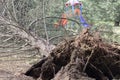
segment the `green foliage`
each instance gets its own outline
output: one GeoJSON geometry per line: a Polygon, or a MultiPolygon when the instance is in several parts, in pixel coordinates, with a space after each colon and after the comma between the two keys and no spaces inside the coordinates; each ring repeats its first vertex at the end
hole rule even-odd
{"type": "MultiPolygon", "coordinates": [[[[114,26],[114,21],[119,21],[120,23],[120,0],[81,0],[83,4],[83,15],[87,22],[91,25],[93,25],[92,29],[105,30],[112,32],[112,30],[114,26]]],[[[18,0],[14,0],[15,10],[16,10],[16,14],[19,24],[23,25],[24,27],[29,25],[30,23],[36,19],[48,16],[60,17],[63,12],[64,14],[65,10],[65,2],[68,0],[44,0],[46,2],[43,4],[43,0],[18,0]],[[43,5],[45,6],[45,13],[43,13],[43,5]],[[45,14],[44,16],[42,15],[45,14]]],[[[49,37],[50,38],[59,35],[64,36],[65,34],[65,30],[61,27],[57,28],[54,28],[54,23],[60,20],[57,18],[46,18],[45,21],[46,21],[46,25],[49,37]]],[[[46,37],[44,26],[44,22],[42,18],[41,20],[37,21],[29,27],[26,27],[29,29],[36,32],[40,37],[43,36],[41,37],[47,38],[46,37]]],[[[65,28],[68,30],[68,35],[74,34],[75,31],[76,33],[82,29],[81,26],[79,26],[75,23],[73,27],[71,27],[71,25],[72,21],[69,21],[70,24],[65,28]]],[[[113,35],[114,38],[114,36],[113,33],[108,33],[102,32],[104,33],[104,37],[109,39],[110,35],[113,35]]],[[[9,7],[11,11],[12,10],[11,7],[9,7]]],[[[79,20],[75,20],[78,21],[79,23],[79,20]]],[[[10,6],[12,6],[11,4],[10,6]]],[[[72,17],[71,19],[73,19],[72,17]]]]}

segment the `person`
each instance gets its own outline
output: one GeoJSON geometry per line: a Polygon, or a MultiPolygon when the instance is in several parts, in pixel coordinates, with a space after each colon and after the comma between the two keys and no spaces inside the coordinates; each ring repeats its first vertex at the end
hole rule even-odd
{"type": "Polygon", "coordinates": [[[61,18],[60,22],[59,22],[62,27],[63,25],[63,27],[67,25],[68,20],[67,19],[67,14],[63,13],[61,17],[61,18]]]}
{"type": "Polygon", "coordinates": [[[78,16],[80,15],[80,9],[76,8],[74,11],[74,13],[77,17],[78,16]]]}
{"type": "Polygon", "coordinates": [[[54,27],[56,27],[56,28],[60,26],[65,27],[66,26],[68,22],[67,18],[67,14],[63,13],[60,20],[58,21],[60,22],[54,23],[54,27]]]}

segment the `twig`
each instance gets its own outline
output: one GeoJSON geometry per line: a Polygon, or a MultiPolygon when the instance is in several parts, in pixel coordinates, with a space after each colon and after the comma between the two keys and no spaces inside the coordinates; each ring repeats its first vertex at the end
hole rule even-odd
{"type": "MultiPolygon", "coordinates": [[[[49,44],[49,38],[46,25],[46,19],[45,18],[43,19],[44,23],[44,27],[46,36],[47,44],[46,46],[48,46],[46,47],[48,51],[50,51],[48,47],[49,44]]],[[[45,16],[45,4],[44,0],[43,1],[43,16],[44,18],[45,16]]]]}
{"type": "Polygon", "coordinates": [[[99,74],[103,75],[103,72],[95,66],[94,65],[90,63],[90,66],[94,68],[98,73],[99,71],[99,74]]]}
{"type": "Polygon", "coordinates": [[[8,37],[12,36],[12,35],[0,33],[0,37],[8,37]]]}
{"type": "Polygon", "coordinates": [[[92,56],[94,52],[94,51],[93,49],[89,57],[88,58],[86,63],[83,69],[83,72],[85,72],[87,66],[90,60],[90,59],[92,56]]]}
{"type": "MultiPolygon", "coordinates": [[[[10,19],[11,18],[16,22],[17,22],[11,11],[9,9],[6,3],[4,1],[3,3],[4,5],[9,14],[10,19]]],[[[8,0],[8,2],[9,2],[9,1],[8,0]]]]}
{"type": "Polygon", "coordinates": [[[14,1],[16,0],[12,0],[13,11],[14,15],[15,21],[17,21],[17,17],[15,8],[14,1]]]}
{"type": "Polygon", "coordinates": [[[6,42],[13,38],[13,36],[12,36],[8,38],[3,41],[4,42],[6,42]]]}
{"type": "Polygon", "coordinates": [[[52,41],[52,40],[60,37],[64,37],[61,35],[59,35],[57,36],[52,37],[48,40],[51,41],[52,41]]]}
{"type": "Polygon", "coordinates": [[[114,77],[111,71],[108,66],[104,63],[103,64],[107,70],[109,75],[110,75],[113,80],[114,77]]]}

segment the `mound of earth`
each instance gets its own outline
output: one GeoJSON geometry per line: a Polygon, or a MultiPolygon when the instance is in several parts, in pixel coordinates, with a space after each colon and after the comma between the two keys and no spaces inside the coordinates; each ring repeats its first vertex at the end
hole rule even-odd
{"type": "Polygon", "coordinates": [[[30,76],[36,79],[39,78],[43,80],[82,80],[105,80],[120,79],[120,50],[117,45],[113,45],[103,41],[97,33],[90,33],[88,28],[79,33],[81,34],[75,38],[70,39],[60,43],[50,54],[49,56],[44,58],[39,62],[31,67],[28,71],[26,71],[25,75],[30,76]]]}

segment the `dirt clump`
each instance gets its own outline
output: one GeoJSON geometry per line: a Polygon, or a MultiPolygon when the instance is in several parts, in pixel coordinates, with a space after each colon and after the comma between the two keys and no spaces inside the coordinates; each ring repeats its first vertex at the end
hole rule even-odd
{"type": "Polygon", "coordinates": [[[31,67],[28,71],[26,71],[25,75],[30,76],[36,79],[39,78],[40,78],[43,80],[82,80],[105,80],[120,79],[120,49],[116,46],[108,43],[102,40],[100,36],[96,33],[90,33],[88,28],[79,33],[81,34],[75,38],[70,39],[62,42],[51,52],[49,56],[44,58],[39,62],[31,67]]]}

